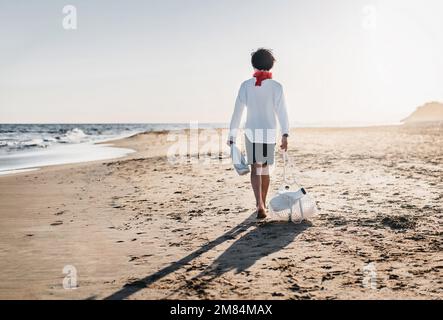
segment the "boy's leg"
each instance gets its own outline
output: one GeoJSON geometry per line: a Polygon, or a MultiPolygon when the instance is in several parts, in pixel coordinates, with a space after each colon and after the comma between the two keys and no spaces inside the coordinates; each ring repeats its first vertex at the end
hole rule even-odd
{"type": "Polygon", "coordinates": [[[262,168],[261,183],[261,190],[262,200],[265,207],[266,207],[266,201],[270,183],[269,167],[266,163],[262,168]]]}
{"type": "Polygon", "coordinates": [[[251,175],[251,182],[256,200],[257,206],[257,217],[258,219],[262,219],[266,218],[266,212],[265,203],[263,202],[262,189],[262,183],[263,165],[259,164],[255,164],[252,166],[251,175]]]}
{"type": "Polygon", "coordinates": [[[264,205],[262,195],[262,189],[261,191],[262,186],[261,175],[260,176],[261,170],[261,165],[257,164],[253,164],[251,170],[251,183],[255,197],[256,201],[257,210],[264,209],[264,205]]]}

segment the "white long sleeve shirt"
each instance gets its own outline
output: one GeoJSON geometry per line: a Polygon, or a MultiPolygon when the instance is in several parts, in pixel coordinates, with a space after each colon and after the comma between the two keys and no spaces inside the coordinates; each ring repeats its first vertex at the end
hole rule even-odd
{"type": "Polygon", "coordinates": [[[247,110],[247,117],[244,129],[247,137],[251,142],[260,143],[272,144],[276,143],[277,133],[277,118],[280,125],[281,135],[285,134],[289,134],[289,124],[286,104],[282,85],[273,79],[264,80],[261,86],[255,86],[256,79],[252,78],[242,83],[236,100],[235,107],[230,126],[230,136],[235,142],[240,125],[245,106],[247,110]]]}

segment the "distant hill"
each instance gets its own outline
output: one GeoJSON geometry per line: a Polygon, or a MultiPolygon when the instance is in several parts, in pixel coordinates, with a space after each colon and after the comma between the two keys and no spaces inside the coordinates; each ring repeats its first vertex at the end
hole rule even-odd
{"type": "Polygon", "coordinates": [[[434,122],[443,122],[443,104],[438,102],[432,102],[424,105],[420,107],[408,117],[401,122],[409,124],[415,123],[434,122]]]}

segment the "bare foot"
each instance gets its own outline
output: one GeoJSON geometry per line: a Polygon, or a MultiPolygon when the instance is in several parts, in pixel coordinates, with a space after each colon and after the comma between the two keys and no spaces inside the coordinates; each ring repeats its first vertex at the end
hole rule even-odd
{"type": "Polygon", "coordinates": [[[262,209],[258,209],[257,212],[257,219],[260,219],[261,220],[266,218],[267,216],[265,209],[261,208],[262,209]]]}

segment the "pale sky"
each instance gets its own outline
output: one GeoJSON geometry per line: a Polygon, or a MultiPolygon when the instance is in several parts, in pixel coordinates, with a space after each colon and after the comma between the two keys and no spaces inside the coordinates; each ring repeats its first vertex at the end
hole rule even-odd
{"type": "Polygon", "coordinates": [[[50,122],[54,123],[101,122],[229,122],[240,83],[251,77],[250,52],[259,47],[272,47],[278,61],[273,71],[275,80],[280,81],[285,88],[291,124],[357,122],[366,123],[397,122],[427,101],[443,101],[443,4],[442,0],[366,0],[271,0],[193,0],[119,1],[115,0],[29,1],[0,0],[0,123],[17,122],[50,122]],[[73,4],[77,10],[77,30],[65,30],[62,25],[64,5],[73,4]]]}

